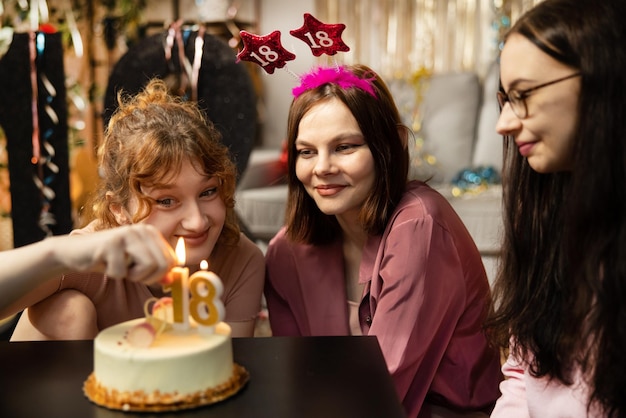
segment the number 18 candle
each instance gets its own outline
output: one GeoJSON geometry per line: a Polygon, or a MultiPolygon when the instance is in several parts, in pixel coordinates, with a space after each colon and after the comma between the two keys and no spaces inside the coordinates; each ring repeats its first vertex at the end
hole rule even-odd
{"type": "Polygon", "coordinates": [[[189,310],[192,317],[198,324],[200,332],[212,333],[215,325],[224,319],[225,309],[220,297],[223,293],[223,285],[220,279],[215,273],[207,271],[209,265],[204,259],[201,264],[201,270],[197,271],[189,279],[191,295],[189,310]]]}
{"type": "Polygon", "coordinates": [[[176,246],[176,251],[178,266],[172,269],[173,280],[170,286],[172,296],[173,312],[173,324],[175,329],[186,330],[190,327],[189,315],[195,321],[200,332],[212,333],[215,325],[222,321],[225,315],[225,309],[221,297],[223,293],[223,285],[220,279],[215,273],[207,271],[208,265],[204,259],[201,264],[201,269],[189,277],[189,269],[184,266],[186,259],[186,253],[184,239],[180,237],[176,246]]]}
{"type": "Polygon", "coordinates": [[[174,328],[184,330],[189,329],[189,287],[188,283],[189,273],[189,269],[184,267],[186,260],[186,255],[184,239],[180,237],[177,243],[175,250],[178,262],[178,266],[172,269],[173,280],[170,287],[172,296],[173,306],[173,316],[174,328]]]}

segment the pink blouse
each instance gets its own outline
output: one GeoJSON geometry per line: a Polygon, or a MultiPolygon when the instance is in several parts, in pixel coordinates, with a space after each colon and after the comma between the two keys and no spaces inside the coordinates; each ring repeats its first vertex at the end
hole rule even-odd
{"type": "MultiPolygon", "coordinates": [[[[370,237],[364,246],[358,281],[366,286],[359,308],[360,326],[363,334],[377,337],[401,400],[409,417],[428,416],[426,404],[436,404],[464,411],[489,409],[499,396],[498,385],[501,379],[499,355],[489,347],[482,331],[482,324],[490,297],[489,286],[479,252],[465,227],[445,198],[424,183],[411,182],[383,234],[370,237]]],[[[270,243],[266,256],[266,296],[273,335],[350,335],[350,330],[341,241],[324,246],[296,244],[289,241],[282,229],[270,243]]]]}
{"type": "Polygon", "coordinates": [[[513,356],[509,356],[502,368],[506,380],[501,383],[500,387],[502,394],[491,416],[493,418],[508,418],[512,417],[521,418],[599,418],[603,416],[595,407],[587,411],[587,405],[589,393],[589,389],[579,372],[575,377],[573,385],[567,386],[556,380],[551,380],[547,377],[535,378],[529,374],[527,364],[519,361],[513,356]]]}

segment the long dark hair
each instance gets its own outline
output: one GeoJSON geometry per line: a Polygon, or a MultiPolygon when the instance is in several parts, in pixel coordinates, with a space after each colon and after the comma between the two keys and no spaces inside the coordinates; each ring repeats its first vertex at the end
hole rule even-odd
{"type": "Polygon", "coordinates": [[[626,286],[626,80],[626,25],[622,22],[626,12],[626,3],[622,0],[545,0],[520,18],[509,32],[520,34],[558,61],[579,70],[582,76],[571,172],[541,174],[534,171],[520,155],[511,138],[505,138],[503,178],[505,230],[500,269],[494,287],[494,312],[487,325],[496,341],[504,347],[513,338],[511,348],[517,356],[530,362],[530,373],[536,377],[546,376],[572,385],[574,369],[579,368],[591,389],[590,408],[594,403],[609,416],[626,415],[626,286]]]}
{"type": "Polygon", "coordinates": [[[293,101],[289,110],[287,139],[288,155],[288,174],[289,194],[286,211],[287,236],[292,240],[312,244],[322,244],[330,242],[338,237],[341,231],[335,216],[323,214],[297,177],[295,171],[297,155],[295,147],[300,121],[313,106],[321,102],[334,98],[338,99],[346,105],[356,120],[372,153],[377,176],[372,190],[360,212],[359,221],[367,233],[374,235],[382,233],[405,190],[408,173],[409,161],[408,149],[400,134],[401,117],[390,92],[381,78],[367,66],[356,65],[345,67],[361,79],[370,79],[376,97],[358,87],[342,87],[333,83],[326,83],[304,92],[293,101]]]}

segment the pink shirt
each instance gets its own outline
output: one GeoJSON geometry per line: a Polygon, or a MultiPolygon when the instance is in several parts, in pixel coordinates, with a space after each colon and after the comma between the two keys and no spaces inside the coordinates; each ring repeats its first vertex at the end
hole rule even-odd
{"type": "MultiPolygon", "coordinates": [[[[217,246],[209,258],[211,268],[222,280],[224,287],[222,298],[225,308],[225,321],[230,322],[247,321],[255,318],[260,310],[265,272],[263,254],[255,244],[242,234],[238,243],[234,246],[217,246]]],[[[152,290],[145,285],[125,280],[113,280],[101,274],[72,273],[64,276],[59,289],[76,289],[89,297],[96,307],[99,330],[118,323],[143,316],[143,306],[145,301],[155,295],[161,296],[160,288],[152,290]]],[[[94,228],[88,227],[72,231],[72,234],[82,234],[92,232],[94,228]]]]}
{"type": "MultiPolygon", "coordinates": [[[[400,398],[409,417],[417,417],[426,402],[466,410],[479,409],[491,406],[499,396],[498,385],[501,379],[499,357],[496,351],[490,349],[482,331],[485,309],[490,297],[489,286],[479,252],[462,222],[444,197],[423,183],[411,182],[383,234],[370,237],[365,245],[360,266],[359,282],[365,286],[359,309],[360,326],[363,334],[377,337],[400,398]]],[[[270,243],[266,256],[266,296],[273,335],[350,335],[349,318],[341,241],[324,246],[295,244],[288,241],[282,229],[270,243]]]]}
{"type": "Polygon", "coordinates": [[[580,373],[576,377],[573,385],[567,386],[556,380],[551,381],[547,377],[535,378],[529,374],[526,364],[519,361],[510,355],[502,369],[506,379],[500,385],[502,396],[497,402],[491,418],[583,418],[598,418],[603,416],[596,408],[592,408],[587,413],[587,406],[589,389],[582,379],[580,373]]]}

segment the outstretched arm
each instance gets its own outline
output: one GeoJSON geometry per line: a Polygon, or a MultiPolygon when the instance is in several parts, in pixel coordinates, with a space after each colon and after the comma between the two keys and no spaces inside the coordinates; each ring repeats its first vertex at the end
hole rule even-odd
{"type": "Polygon", "coordinates": [[[0,263],[3,267],[0,273],[0,318],[11,315],[46,298],[57,290],[63,273],[72,272],[98,272],[117,279],[125,278],[129,280],[150,284],[163,279],[175,264],[175,255],[171,247],[158,231],[153,226],[142,224],[135,224],[78,236],[56,236],[19,248],[0,252],[0,263]]]}

